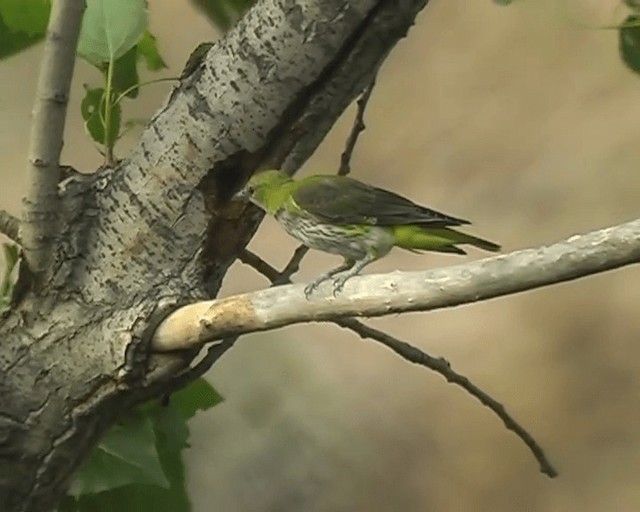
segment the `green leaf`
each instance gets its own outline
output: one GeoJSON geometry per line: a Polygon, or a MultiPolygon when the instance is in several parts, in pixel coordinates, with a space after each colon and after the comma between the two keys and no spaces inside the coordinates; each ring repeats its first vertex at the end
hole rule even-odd
{"type": "Polygon", "coordinates": [[[496,4],[504,6],[509,5],[515,1],[516,0],[493,0],[496,4]]]}
{"type": "Polygon", "coordinates": [[[2,0],[0,3],[0,16],[8,29],[13,32],[21,32],[25,34],[29,37],[41,37],[45,34],[48,22],[51,6],[50,0],[2,0]]]}
{"type": "Polygon", "coordinates": [[[156,406],[151,415],[155,430],[157,434],[161,434],[166,449],[178,452],[189,446],[189,429],[187,423],[187,418],[173,405],[167,406],[156,406]]]}
{"type": "Polygon", "coordinates": [[[71,496],[65,496],[58,505],[57,512],[77,512],[78,510],[77,503],[75,498],[71,496]]]}
{"type": "Polygon", "coordinates": [[[137,98],[139,91],[139,77],[137,69],[137,48],[133,47],[117,60],[114,65],[112,82],[112,86],[117,95],[127,91],[126,96],[130,98],[137,98]]]}
{"type": "Polygon", "coordinates": [[[177,408],[172,406],[164,407],[156,403],[148,403],[138,408],[136,412],[152,423],[155,437],[155,448],[163,471],[169,483],[167,487],[136,483],[117,487],[95,494],[84,494],[78,497],[76,502],[69,503],[69,497],[65,502],[67,508],[58,512],[110,512],[120,510],[124,511],[149,512],[169,511],[174,512],[190,512],[191,506],[185,484],[185,472],[181,452],[188,444],[189,431],[185,418],[177,408]]]}
{"type": "Polygon", "coordinates": [[[135,414],[113,429],[94,452],[89,462],[82,467],[71,487],[71,495],[63,503],[64,507],[58,512],[109,512],[117,510],[135,510],[139,512],[189,512],[191,507],[185,484],[185,472],[182,457],[183,448],[188,447],[189,432],[187,420],[199,410],[207,409],[221,402],[222,398],[204,379],[199,379],[182,390],[174,394],[168,406],[162,406],[156,402],[144,404],[136,409],[135,414]]]}
{"type": "Polygon", "coordinates": [[[46,0],[0,0],[0,59],[8,57],[25,49],[42,40],[46,31],[50,9],[50,2],[46,0]]]}
{"type": "Polygon", "coordinates": [[[85,121],[85,126],[93,140],[103,145],[111,144],[118,138],[121,122],[121,108],[119,104],[112,106],[110,132],[107,137],[104,124],[105,116],[106,103],[103,99],[106,91],[102,88],[86,89],[86,93],[81,103],[81,112],[82,116],[85,121]]]}
{"type": "Polygon", "coordinates": [[[148,69],[151,71],[156,71],[168,67],[160,54],[158,49],[156,37],[147,30],[144,33],[137,46],[138,56],[144,59],[148,69]]]}
{"type": "Polygon", "coordinates": [[[26,49],[40,41],[43,36],[30,36],[23,32],[15,32],[10,30],[0,17],[0,59],[8,57],[26,49]]]}
{"type": "Polygon", "coordinates": [[[186,419],[191,418],[197,411],[210,409],[223,401],[222,396],[203,378],[199,378],[184,388],[171,395],[171,405],[177,407],[178,409],[186,419]]]}
{"type": "Polygon", "coordinates": [[[625,5],[631,9],[636,11],[640,11],[640,0],[624,0],[625,5]]]}
{"type": "Polygon", "coordinates": [[[640,15],[630,15],[624,20],[622,28],[619,29],[619,49],[621,57],[626,66],[636,73],[640,73],[640,15]]]}
{"type": "Polygon", "coordinates": [[[103,63],[118,59],[137,44],[146,29],[148,23],[146,5],[145,0],[87,0],[87,8],[84,15],[78,45],[78,54],[94,65],[99,66],[103,63]]]}
{"type": "Polygon", "coordinates": [[[151,418],[137,414],[123,423],[112,428],[100,444],[93,452],[90,458],[77,473],[71,487],[70,493],[74,496],[103,492],[132,484],[152,485],[169,488],[170,484],[164,474],[156,446],[156,432],[151,418]]]}
{"type": "Polygon", "coordinates": [[[131,485],[100,493],[81,496],[78,500],[75,508],[68,512],[113,512],[117,511],[126,512],[191,512],[191,506],[187,492],[183,481],[167,489],[145,485],[131,485]]]}

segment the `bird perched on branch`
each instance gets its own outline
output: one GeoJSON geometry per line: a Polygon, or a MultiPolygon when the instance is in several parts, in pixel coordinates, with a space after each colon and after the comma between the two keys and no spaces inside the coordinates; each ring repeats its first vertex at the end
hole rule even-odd
{"type": "Polygon", "coordinates": [[[492,242],[452,229],[470,222],[449,216],[416,204],[392,192],[368,185],[349,177],[334,175],[314,175],[296,181],[279,170],[269,170],[255,174],[240,193],[269,214],[273,215],[289,234],[311,248],[339,255],[345,259],[343,264],[320,276],[304,289],[307,297],[323,282],[342,272],[333,282],[334,296],[338,293],[349,279],[357,275],[370,263],[385,256],[394,246],[415,252],[420,251],[431,251],[465,255],[465,251],[458,245],[470,245],[492,252],[498,251],[500,246],[492,242]]]}

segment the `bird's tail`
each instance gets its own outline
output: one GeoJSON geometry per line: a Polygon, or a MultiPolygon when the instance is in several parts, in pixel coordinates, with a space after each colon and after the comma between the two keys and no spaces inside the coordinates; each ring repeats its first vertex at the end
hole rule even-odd
{"type": "Polygon", "coordinates": [[[409,225],[394,227],[394,233],[396,240],[395,245],[408,250],[417,251],[431,251],[462,254],[466,254],[466,252],[458,246],[458,244],[469,245],[488,251],[495,252],[500,250],[500,246],[492,242],[449,228],[427,228],[423,226],[409,225]]]}

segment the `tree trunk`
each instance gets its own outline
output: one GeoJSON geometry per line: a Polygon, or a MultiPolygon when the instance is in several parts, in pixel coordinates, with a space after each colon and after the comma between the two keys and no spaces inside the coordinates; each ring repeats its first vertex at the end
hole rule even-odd
{"type": "Polygon", "coordinates": [[[104,168],[91,175],[73,175],[60,182],[60,219],[65,227],[51,258],[54,270],[50,281],[37,289],[29,288],[26,271],[19,282],[25,291],[0,326],[0,511],[42,512],[52,509],[67,489],[71,475],[121,410],[172,389],[173,379],[188,366],[195,352],[151,354],[147,343],[159,322],[178,306],[216,296],[226,270],[254,232],[262,216],[253,208],[227,201],[256,169],[273,168],[296,169],[308,158],[340,114],[368,82],[393,46],[407,31],[427,0],[267,0],[259,2],[227,37],[215,44],[201,63],[191,67],[165,106],[156,114],[129,158],[114,168],[104,168]]]}

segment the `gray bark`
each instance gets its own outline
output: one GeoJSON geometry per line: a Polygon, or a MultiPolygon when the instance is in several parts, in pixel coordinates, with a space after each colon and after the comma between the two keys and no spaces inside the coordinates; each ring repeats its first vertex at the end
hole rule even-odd
{"type": "Polygon", "coordinates": [[[404,35],[428,0],[267,0],[260,2],[225,39],[213,46],[203,62],[196,66],[150,123],[130,157],[113,169],[102,169],[90,176],[69,176],[59,185],[60,236],[50,254],[52,276],[37,293],[29,289],[28,272],[22,272],[16,304],[0,325],[0,511],[42,512],[52,509],[65,491],[71,475],[121,409],[166,392],[195,355],[192,351],[154,355],[147,345],[156,325],[172,310],[183,304],[214,297],[228,267],[253,233],[262,215],[254,209],[226,201],[256,168],[279,167],[294,170],[306,160],[347,105],[363,89],[395,43],[404,35]]]}

